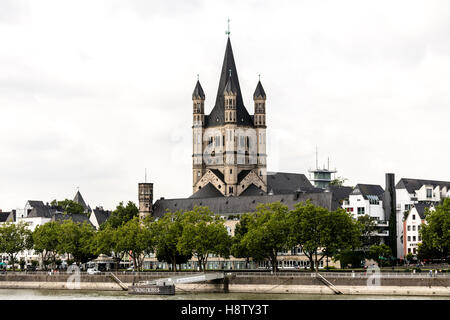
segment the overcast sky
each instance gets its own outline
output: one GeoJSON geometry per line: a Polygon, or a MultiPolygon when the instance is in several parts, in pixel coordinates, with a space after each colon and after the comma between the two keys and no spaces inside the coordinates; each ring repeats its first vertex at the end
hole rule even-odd
{"type": "Polygon", "coordinates": [[[231,38],[244,101],[249,112],[253,114],[252,96],[260,73],[267,96],[268,154],[268,170],[304,173],[315,165],[315,146],[319,147],[319,162],[322,166],[330,156],[331,166],[339,171],[337,175],[348,179],[347,186],[359,183],[384,184],[384,173],[395,172],[397,181],[402,177],[450,180],[449,118],[450,112],[450,1],[440,1],[216,1],[102,0],[51,1],[0,0],[0,209],[7,211],[24,206],[28,199],[48,201],[74,197],[78,186],[86,201],[93,207],[100,205],[112,210],[121,201],[137,201],[137,183],[144,181],[144,169],[148,169],[148,180],[154,183],[155,197],[180,198],[190,196],[192,189],[192,94],[198,74],[206,95],[206,113],[210,112],[214,103],[225,49],[227,18],[231,18],[231,38]]]}

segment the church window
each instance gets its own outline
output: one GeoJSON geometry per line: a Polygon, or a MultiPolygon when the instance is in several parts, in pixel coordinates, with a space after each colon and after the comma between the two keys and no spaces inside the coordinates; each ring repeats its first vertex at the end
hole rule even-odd
{"type": "Polygon", "coordinates": [[[228,112],[226,112],[225,115],[225,121],[228,121],[228,112]]]}
{"type": "Polygon", "coordinates": [[[230,169],[230,174],[232,174],[232,169],[230,169]]]}
{"type": "Polygon", "coordinates": [[[233,187],[229,187],[229,193],[233,193],[234,192],[233,187]]]}

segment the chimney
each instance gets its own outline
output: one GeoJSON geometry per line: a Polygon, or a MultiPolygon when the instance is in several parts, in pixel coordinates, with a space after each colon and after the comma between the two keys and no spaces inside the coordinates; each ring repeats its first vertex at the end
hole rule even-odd
{"type": "Polygon", "coordinates": [[[386,181],[385,191],[383,199],[383,205],[385,220],[389,222],[389,239],[388,244],[392,251],[393,256],[397,258],[397,227],[396,204],[396,199],[395,178],[395,174],[391,173],[386,173],[385,181],[386,181]]]}

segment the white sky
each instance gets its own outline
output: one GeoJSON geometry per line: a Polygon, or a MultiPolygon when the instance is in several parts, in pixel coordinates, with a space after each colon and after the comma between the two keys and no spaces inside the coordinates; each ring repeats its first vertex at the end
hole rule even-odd
{"type": "Polygon", "coordinates": [[[315,146],[319,147],[319,162],[323,165],[330,155],[332,167],[338,168],[338,175],[348,179],[347,184],[368,183],[384,185],[384,173],[395,172],[397,181],[402,177],[450,180],[449,152],[450,86],[450,1],[440,1],[239,1],[79,0],[75,1],[47,0],[0,0],[0,208],[5,211],[24,206],[28,199],[48,201],[74,197],[78,186],[86,201],[93,207],[100,205],[112,210],[121,201],[137,201],[137,183],[144,180],[144,168],[148,168],[148,180],[154,182],[155,198],[189,197],[192,189],[191,157],[192,95],[198,73],[206,95],[206,112],[210,112],[214,103],[226,42],[226,19],[231,18],[231,38],[244,100],[249,112],[253,113],[252,97],[259,74],[267,95],[267,122],[272,143],[269,147],[268,170],[304,173],[315,164],[315,146]]]}

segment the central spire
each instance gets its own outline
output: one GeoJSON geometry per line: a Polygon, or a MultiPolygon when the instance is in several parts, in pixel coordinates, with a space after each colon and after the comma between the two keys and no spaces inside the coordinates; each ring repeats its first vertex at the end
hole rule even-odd
{"type": "Polygon", "coordinates": [[[253,122],[249,114],[244,105],[239,82],[238,75],[230,39],[228,36],[225,54],[221,71],[215,106],[214,107],[209,117],[209,125],[212,126],[224,125],[224,92],[227,84],[230,78],[233,84],[236,96],[237,126],[252,126],[253,122]]]}

